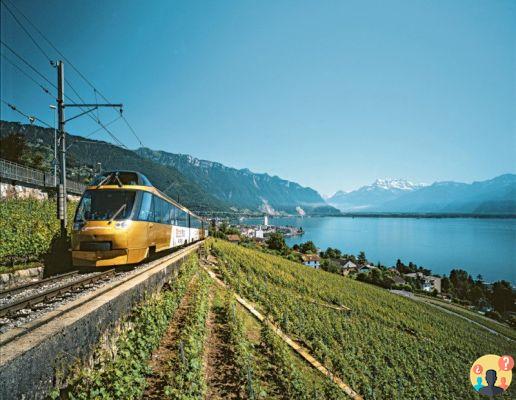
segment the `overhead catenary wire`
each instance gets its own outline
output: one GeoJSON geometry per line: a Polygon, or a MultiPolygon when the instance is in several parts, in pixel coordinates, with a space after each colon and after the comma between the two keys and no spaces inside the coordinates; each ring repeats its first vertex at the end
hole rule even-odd
{"type": "MultiPolygon", "coordinates": [[[[37,74],[53,87],[53,88],[57,90],[57,86],[46,77],[40,72],[29,62],[15,50],[5,42],[0,39],[0,43],[4,46],[13,54],[19,59],[33,71],[37,74]]],[[[118,139],[111,131],[107,129],[106,125],[101,122],[102,121],[96,119],[92,116],[88,115],[94,122],[101,126],[108,134],[114,140],[122,147],[127,148],[127,146],[118,139]]],[[[68,85],[81,101],[84,102],[82,98],[68,80],[66,82],[68,85]]],[[[77,104],[77,102],[69,96],[65,94],[65,98],[73,104],[77,104]]],[[[82,106],[80,110],[84,110],[82,106]]]]}
{"type": "Polygon", "coordinates": [[[33,115],[30,115],[22,111],[16,106],[13,104],[8,102],[3,99],[0,99],[2,103],[6,104],[6,105],[14,111],[27,118],[31,124],[35,121],[37,121],[43,124],[48,127],[53,129],[54,127],[49,124],[43,120],[33,115]]]}
{"type": "Polygon", "coordinates": [[[46,82],[57,90],[57,86],[52,82],[44,75],[39,71],[29,62],[4,41],[0,38],[0,44],[4,46],[6,48],[19,59],[27,66],[39,76],[46,81],[46,82]]]}
{"type": "Polygon", "coordinates": [[[19,66],[13,61],[8,58],[4,53],[1,53],[1,56],[10,64],[25,76],[38,86],[46,93],[52,97],[55,98],[55,96],[51,93],[49,89],[48,89],[40,83],[38,82],[30,75],[19,66]]]}
{"type": "MultiPolygon", "coordinates": [[[[91,114],[87,114],[88,117],[101,126],[120,146],[126,148],[127,150],[127,146],[123,143],[108,129],[107,130],[107,125],[103,124],[101,120],[99,119],[95,119],[91,114]]],[[[75,94],[82,103],[85,103],[84,99],[82,98],[78,92],[69,81],[65,79],[65,81],[75,94]]],[[[83,110],[82,106],[80,109],[83,110]]]]}
{"type": "Polygon", "coordinates": [[[2,0],[0,0],[0,2],[7,10],[12,17],[22,29],[29,37],[33,43],[40,51],[49,62],[50,64],[54,66],[54,62],[48,54],[39,44],[34,38],[31,34],[19,20],[6,3],[2,0]]]}
{"type": "MultiPolygon", "coordinates": [[[[47,43],[51,47],[58,53],[61,57],[94,91],[96,96],[97,92],[107,103],[112,103],[102,92],[98,90],[92,82],[71,62],[35,24],[14,4],[9,0],[0,0],[0,1],[9,3],[30,25],[47,43]]],[[[134,129],[124,115],[123,120],[139,143],[143,148],[144,146],[141,140],[134,129]]]]}

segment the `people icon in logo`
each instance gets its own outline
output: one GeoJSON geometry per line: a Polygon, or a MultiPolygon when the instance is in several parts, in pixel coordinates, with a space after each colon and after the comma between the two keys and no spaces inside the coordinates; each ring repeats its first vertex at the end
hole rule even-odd
{"type": "Polygon", "coordinates": [[[507,390],[508,386],[509,386],[506,381],[506,378],[505,377],[501,377],[501,381],[500,386],[504,391],[507,390]]]}
{"type": "Polygon", "coordinates": [[[480,391],[480,389],[484,387],[483,383],[482,382],[482,377],[477,377],[477,382],[474,386],[474,387],[476,391],[480,391]]]}
{"type": "Polygon", "coordinates": [[[469,380],[474,390],[483,397],[485,396],[492,399],[501,397],[510,390],[510,386],[512,381],[512,370],[514,366],[514,358],[510,355],[505,355],[487,354],[478,358],[471,366],[469,372],[469,380]]]}
{"type": "Polygon", "coordinates": [[[491,369],[486,371],[485,379],[487,383],[487,386],[481,388],[479,391],[480,394],[488,396],[493,396],[498,395],[504,392],[504,389],[495,385],[497,378],[497,374],[495,370],[491,369]]]}

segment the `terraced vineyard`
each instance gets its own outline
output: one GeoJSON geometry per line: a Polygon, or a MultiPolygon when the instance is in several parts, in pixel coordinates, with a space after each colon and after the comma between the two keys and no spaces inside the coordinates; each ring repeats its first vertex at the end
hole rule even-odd
{"type": "MultiPolygon", "coordinates": [[[[460,318],[448,314],[435,308],[400,297],[380,288],[300,265],[281,258],[214,239],[209,242],[210,252],[218,258],[217,274],[243,297],[255,303],[258,309],[269,316],[287,333],[309,348],[314,355],[354,389],[367,399],[479,399],[469,383],[469,370],[473,361],[483,354],[514,354],[516,350],[515,342],[490,333],[460,318]],[[347,306],[352,311],[346,312],[328,305],[347,306]]],[[[512,385],[505,397],[516,396],[516,386],[512,385]]]]}
{"type": "Polygon", "coordinates": [[[58,382],[50,397],[65,399],[152,399],[189,400],[198,399],[345,400],[346,396],[335,384],[304,362],[269,328],[263,326],[235,301],[232,291],[216,285],[213,280],[200,266],[199,258],[193,254],[181,266],[177,278],[173,280],[158,294],[152,296],[134,308],[132,314],[112,337],[106,337],[93,356],[94,364],[88,367],[78,364],[76,372],[67,377],[64,382],[58,382]]]}

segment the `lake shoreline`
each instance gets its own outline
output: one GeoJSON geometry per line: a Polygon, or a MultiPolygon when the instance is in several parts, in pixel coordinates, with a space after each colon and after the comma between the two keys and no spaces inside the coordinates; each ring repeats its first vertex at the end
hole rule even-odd
{"type": "Polygon", "coordinates": [[[339,214],[315,215],[295,216],[297,215],[285,216],[285,218],[297,218],[301,217],[316,218],[332,217],[347,218],[413,218],[417,219],[421,218],[434,219],[448,219],[459,218],[482,219],[516,219],[516,214],[481,214],[437,213],[343,213],[339,214]]]}
{"type": "MultiPolygon", "coordinates": [[[[486,218],[394,218],[304,217],[269,217],[269,225],[303,227],[304,235],[286,238],[286,242],[290,246],[311,240],[324,250],[328,247],[337,248],[349,254],[357,254],[364,250],[371,262],[394,266],[398,258],[406,263],[411,262],[429,269],[438,274],[447,274],[453,269],[463,269],[475,277],[480,273],[488,282],[503,279],[516,283],[516,220],[507,218],[500,219],[486,218]]],[[[263,218],[246,219],[246,224],[263,225],[263,218]]]]}

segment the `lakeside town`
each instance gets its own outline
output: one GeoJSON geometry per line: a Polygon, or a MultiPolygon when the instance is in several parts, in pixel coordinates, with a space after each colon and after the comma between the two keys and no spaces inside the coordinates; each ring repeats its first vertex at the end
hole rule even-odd
{"type": "Polygon", "coordinates": [[[288,259],[316,269],[320,269],[346,277],[385,288],[395,294],[416,299],[422,296],[434,298],[448,304],[452,303],[497,321],[504,322],[516,328],[516,314],[515,310],[516,290],[510,282],[505,280],[486,282],[480,274],[474,279],[467,271],[460,269],[452,269],[449,275],[433,274],[431,270],[411,262],[404,264],[399,258],[394,266],[371,263],[363,250],[357,255],[343,253],[340,249],[330,248],[323,250],[311,241],[294,245],[290,248],[285,242],[285,238],[304,235],[303,227],[283,226],[276,226],[269,224],[268,216],[264,215],[262,223],[253,225],[240,223],[230,224],[223,220],[212,220],[211,235],[245,246],[280,255],[288,259]]]}

